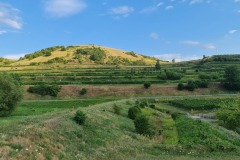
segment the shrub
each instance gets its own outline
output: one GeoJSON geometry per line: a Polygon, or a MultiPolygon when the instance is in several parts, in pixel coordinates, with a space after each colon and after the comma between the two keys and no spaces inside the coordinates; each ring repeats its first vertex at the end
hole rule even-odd
{"type": "Polygon", "coordinates": [[[144,85],[144,86],[147,90],[151,85],[151,83],[149,82],[145,82],[144,85]]]}
{"type": "Polygon", "coordinates": [[[60,91],[61,90],[61,86],[55,85],[50,86],[46,85],[41,84],[43,85],[38,85],[29,87],[27,91],[31,93],[33,93],[38,94],[43,96],[48,95],[55,97],[57,97],[57,95],[60,91]]]}
{"type": "Polygon", "coordinates": [[[155,109],[157,107],[153,104],[149,105],[150,108],[155,109]]]}
{"type": "Polygon", "coordinates": [[[183,77],[182,76],[181,74],[176,72],[172,72],[168,71],[169,72],[166,72],[167,79],[172,80],[179,80],[183,77]]]}
{"type": "Polygon", "coordinates": [[[18,102],[22,99],[23,95],[22,89],[21,88],[17,81],[14,80],[10,75],[4,74],[0,74],[0,117],[7,116],[14,110],[17,105],[18,102]]]}
{"type": "Polygon", "coordinates": [[[134,121],[135,128],[137,133],[145,135],[150,135],[150,125],[149,120],[146,116],[141,114],[142,115],[138,115],[134,121]]]}
{"type": "Polygon", "coordinates": [[[184,84],[183,83],[179,83],[177,87],[178,90],[184,90],[184,84]]]}
{"type": "Polygon", "coordinates": [[[141,114],[141,111],[139,107],[134,106],[134,107],[129,108],[128,112],[128,116],[129,118],[134,120],[137,116],[140,112],[141,114]]]}
{"type": "Polygon", "coordinates": [[[163,80],[167,80],[167,76],[165,72],[161,72],[161,74],[156,77],[160,79],[163,80]]]}
{"type": "Polygon", "coordinates": [[[113,107],[114,113],[118,115],[122,114],[121,113],[121,109],[118,105],[114,104],[113,107]]]}
{"type": "Polygon", "coordinates": [[[225,73],[224,77],[225,77],[224,83],[224,87],[229,90],[240,90],[240,70],[237,65],[234,65],[230,66],[225,69],[225,73]]]}
{"type": "Polygon", "coordinates": [[[85,122],[87,117],[86,118],[86,114],[79,110],[78,110],[75,115],[74,118],[73,118],[76,123],[80,125],[84,125],[85,122]]]}
{"type": "Polygon", "coordinates": [[[80,91],[80,95],[85,95],[87,93],[87,89],[86,88],[82,88],[80,91]]]}
{"type": "Polygon", "coordinates": [[[192,80],[188,80],[188,82],[186,86],[185,87],[186,89],[190,91],[194,91],[198,86],[196,82],[197,81],[192,80]]]}

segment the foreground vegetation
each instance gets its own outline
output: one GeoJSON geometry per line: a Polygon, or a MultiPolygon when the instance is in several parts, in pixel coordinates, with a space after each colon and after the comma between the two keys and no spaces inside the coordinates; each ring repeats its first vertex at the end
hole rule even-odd
{"type": "Polygon", "coordinates": [[[138,134],[133,121],[128,116],[128,109],[138,104],[133,100],[122,100],[113,102],[95,101],[74,101],[36,102],[25,102],[19,106],[19,110],[16,110],[12,116],[1,120],[1,140],[0,153],[1,159],[7,159],[10,157],[14,159],[24,159],[27,157],[31,159],[161,159],[176,159],[176,157],[183,159],[238,159],[240,155],[240,137],[223,131],[204,122],[198,121],[188,118],[183,114],[179,114],[168,109],[164,110],[158,110],[159,104],[149,109],[150,102],[141,109],[143,114],[149,118],[150,129],[155,129],[155,134],[149,137],[143,134],[138,134]],[[84,125],[79,125],[73,120],[76,110],[81,110],[86,116],[84,125]],[[35,109],[40,108],[45,105],[56,106],[47,112],[35,111],[31,110],[31,106],[35,106],[35,109]],[[75,111],[72,113],[72,107],[65,108],[64,106],[71,106],[75,104],[75,111]],[[115,110],[116,106],[121,110],[116,114],[115,110]],[[27,112],[20,109],[21,108],[30,108],[27,112]],[[28,112],[27,116],[23,114],[28,112]]]}

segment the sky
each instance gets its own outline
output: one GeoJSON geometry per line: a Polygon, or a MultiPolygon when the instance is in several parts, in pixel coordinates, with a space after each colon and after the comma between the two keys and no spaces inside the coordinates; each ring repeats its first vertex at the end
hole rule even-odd
{"type": "Polygon", "coordinates": [[[203,54],[207,56],[218,54],[240,54],[240,0],[0,0],[0,56],[10,58],[18,58],[26,54],[52,46],[66,45],[77,45],[92,44],[110,47],[157,57],[164,60],[172,60],[181,61],[202,58],[203,54]]]}

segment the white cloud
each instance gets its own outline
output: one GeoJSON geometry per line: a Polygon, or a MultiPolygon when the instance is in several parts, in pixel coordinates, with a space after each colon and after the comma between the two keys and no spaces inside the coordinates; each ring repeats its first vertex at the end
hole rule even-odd
{"type": "Polygon", "coordinates": [[[236,29],[232,30],[230,30],[229,29],[228,34],[234,34],[239,30],[234,30],[236,29]]]}
{"type": "Polygon", "coordinates": [[[87,4],[82,0],[47,0],[45,3],[45,8],[44,8],[46,13],[53,17],[65,17],[76,14],[84,10],[87,6],[87,4]]]}
{"type": "Polygon", "coordinates": [[[134,8],[129,6],[121,6],[114,8],[110,9],[110,14],[115,15],[113,16],[117,16],[115,18],[127,17],[132,13],[134,12],[134,8]]]}
{"type": "Polygon", "coordinates": [[[159,37],[158,33],[154,32],[153,31],[150,35],[150,38],[154,40],[158,40],[159,38],[159,37]]]}
{"type": "Polygon", "coordinates": [[[22,23],[21,19],[19,15],[20,11],[17,9],[7,4],[1,3],[0,4],[0,26],[5,26],[16,29],[21,29],[22,27],[22,23]]]}
{"type": "Polygon", "coordinates": [[[204,1],[202,0],[192,0],[188,3],[192,5],[193,4],[202,3],[204,1]]]}
{"type": "Polygon", "coordinates": [[[159,8],[164,5],[164,2],[159,2],[159,3],[153,6],[149,7],[147,7],[141,10],[141,14],[142,13],[148,14],[158,10],[158,8],[159,8]]]}
{"type": "Polygon", "coordinates": [[[165,10],[170,10],[174,8],[173,6],[169,6],[165,7],[165,10]]]}
{"type": "Polygon", "coordinates": [[[7,33],[7,31],[5,30],[0,30],[0,35],[3,34],[7,33]]]}
{"type": "Polygon", "coordinates": [[[4,58],[17,60],[21,57],[25,57],[23,56],[27,54],[9,54],[11,55],[7,55],[3,56],[4,58]]]}
{"type": "Polygon", "coordinates": [[[216,49],[216,46],[210,43],[204,43],[197,41],[188,40],[186,41],[181,42],[186,45],[197,47],[205,49],[212,50],[216,49]]]}
{"type": "Polygon", "coordinates": [[[172,61],[174,58],[176,62],[186,61],[193,60],[197,60],[202,58],[201,56],[193,55],[189,56],[185,56],[181,54],[178,54],[171,53],[167,54],[163,54],[155,55],[153,56],[162,60],[168,61],[172,61]]]}

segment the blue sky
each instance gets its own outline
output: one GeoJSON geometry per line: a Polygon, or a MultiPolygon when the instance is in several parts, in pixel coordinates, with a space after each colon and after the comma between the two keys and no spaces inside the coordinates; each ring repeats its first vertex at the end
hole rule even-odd
{"type": "Polygon", "coordinates": [[[223,54],[240,54],[240,0],[1,0],[0,5],[0,56],[7,57],[19,57],[25,54],[48,47],[58,45],[70,45],[93,44],[106,46],[158,57],[162,59],[169,60],[174,58],[178,61],[192,59],[200,58],[204,55],[223,54]]]}

